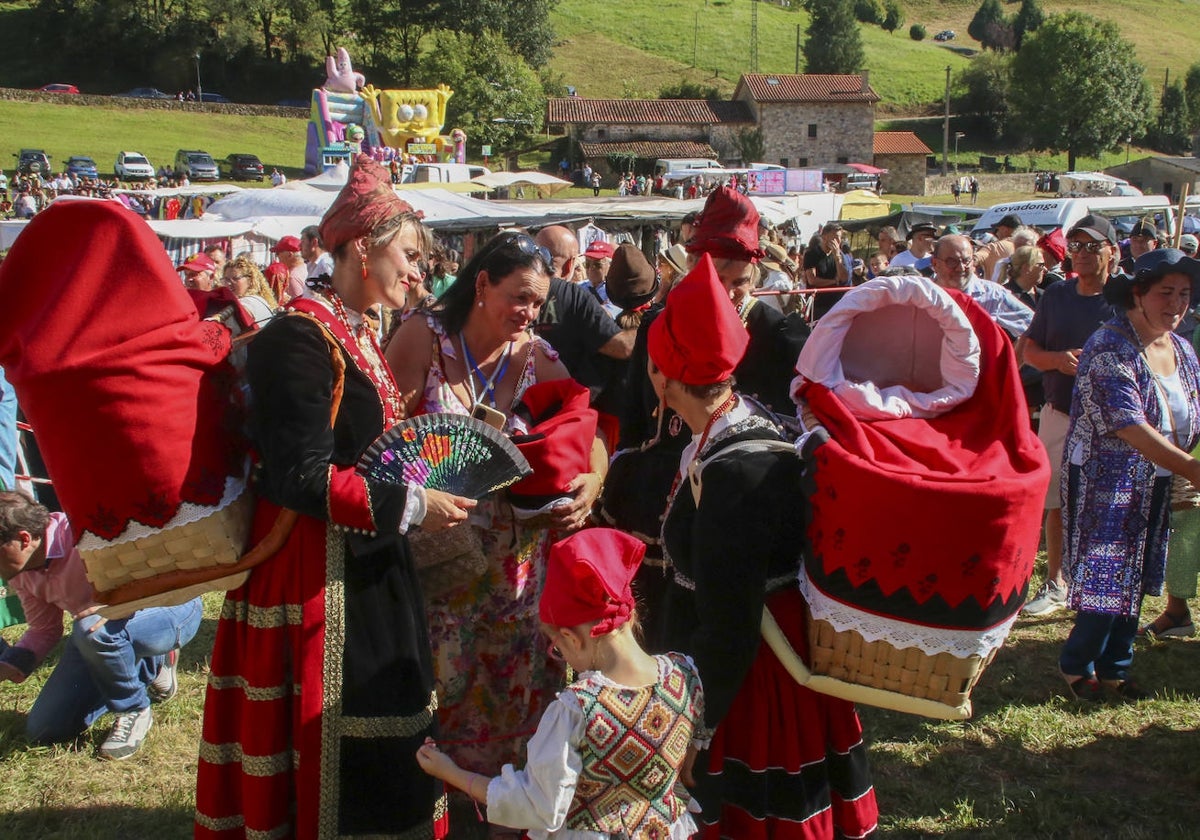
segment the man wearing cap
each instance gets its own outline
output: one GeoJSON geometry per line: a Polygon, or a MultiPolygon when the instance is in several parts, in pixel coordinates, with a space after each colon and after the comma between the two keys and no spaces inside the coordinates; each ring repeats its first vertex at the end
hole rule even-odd
{"type": "Polygon", "coordinates": [[[1196,257],[1198,248],[1200,248],[1200,240],[1195,235],[1185,233],[1180,237],[1179,244],[1179,249],[1192,258],[1196,257]]]}
{"type": "Polygon", "coordinates": [[[184,273],[184,284],[186,288],[202,291],[210,291],[215,287],[216,265],[210,257],[203,253],[196,253],[189,258],[175,269],[184,273]]]}
{"type": "Polygon", "coordinates": [[[965,292],[983,307],[997,324],[1014,341],[1026,332],[1032,319],[1032,311],[1001,285],[983,280],[975,272],[975,255],[973,245],[969,237],[959,234],[943,235],[936,243],[932,261],[935,282],[940,286],[965,292]]]}
{"type": "Polygon", "coordinates": [[[1121,260],[1120,267],[1124,273],[1132,275],[1134,264],[1138,258],[1158,247],[1158,230],[1150,219],[1141,219],[1132,228],[1129,239],[1128,256],[1121,260]]]}
{"type": "Polygon", "coordinates": [[[1018,215],[1010,213],[1002,217],[996,224],[992,232],[994,238],[980,249],[976,254],[976,260],[982,271],[982,277],[994,280],[997,263],[1011,257],[1017,246],[1012,240],[1013,233],[1022,226],[1022,220],[1018,215]]]}
{"type": "Polygon", "coordinates": [[[1042,371],[1046,402],[1040,413],[1038,434],[1050,457],[1051,479],[1046,501],[1045,535],[1047,559],[1047,575],[1044,584],[1022,610],[1025,615],[1046,615],[1066,608],[1066,586],[1062,571],[1062,524],[1059,476],[1078,360],[1084,344],[1094,331],[1116,314],[1116,309],[1103,297],[1103,289],[1119,257],[1116,232],[1110,222],[1102,216],[1089,213],[1067,232],[1067,249],[1077,276],[1052,284],[1041,298],[1029,329],[1018,344],[1018,358],[1042,371]]]}
{"type": "Polygon", "coordinates": [[[759,214],[749,198],[728,187],[719,187],[710,194],[688,247],[690,271],[705,253],[711,256],[720,281],[749,333],[749,343],[742,359],[734,372],[740,392],[753,396],[780,415],[795,416],[795,407],[789,395],[796,360],[809,332],[807,324],[797,318],[786,318],[768,306],[761,305],[751,293],[758,270],[755,264],[766,253],[760,249],[758,231],[759,214]]]}
{"type": "Polygon", "coordinates": [[[908,232],[908,249],[897,254],[890,261],[890,267],[912,267],[925,276],[930,276],[932,272],[931,260],[937,229],[936,225],[929,222],[918,222],[911,227],[908,232]]]}
{"type": "Polygon", "coordinates": [[[271,248],[271,252],[276,255],[276,261],[287,269],[289,276],[286,292],[286,297],[290,299],[304,296],[308,274],[308,268],[301,254],[302,248],[299,238],[290,235],[282,238],[271,248]]]}
{"type": "Polygon", "coordinates": [[[592,293],[610,315],[615,317],[619,309],[610,305],[605,284],[605,278],[611,264],[615,248],[606,241],[598,239],[589,244],[584,253],[584,262],[587,281],[586,289],[592,293]]]}
{"type": "MultiPolygon", "coordinates": [[[[796,267],[788,258],[786,250],[780,245],[773,243],[761,243],[766,254],[760,264],[765,270],[760,278],[759,287],[765,291],[786,293],[793,290],[795,286],[794,280],[796,267]]],[[[768,294],[760,297],[760,301],[781,312],[790,309],[791,296],[784,294],[768,294]]]]}
{"type": "Polygon", "coordinates": [[[637,330],[622,330],[604,309],[599,300],[582,285],[570,282],[580,252],[575,232],[564,226],[552,225],[540,230],[535,237],[537,244],[545,247],[551,253],[553,274],[547,299],[540,312],[535,331],[558,351],[561,359],[574,379],[590,389],[593,401],[599,396],[609,377],[608,359],[623,360],[630,358],[637,330]]]}

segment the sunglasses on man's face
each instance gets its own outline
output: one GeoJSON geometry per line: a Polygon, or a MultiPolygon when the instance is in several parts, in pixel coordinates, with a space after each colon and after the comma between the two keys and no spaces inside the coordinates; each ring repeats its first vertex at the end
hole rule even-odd
{"type": "Polygon", "coordinates": [[[1105,250],[1107,243],[1098,241],[1083,242],[1075,241],[1071,241],[1067,243],[1067,250],[1071,253],[1077,253],[1081,251],[1085,251],[1092,254],[1098,254],[1105,250]]]}

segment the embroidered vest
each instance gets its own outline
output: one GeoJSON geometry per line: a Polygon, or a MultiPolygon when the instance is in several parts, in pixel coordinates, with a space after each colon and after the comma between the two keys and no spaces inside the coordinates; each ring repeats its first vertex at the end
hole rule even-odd
{"type": "Polygon", "coordinates": [[[570,689],[580,703],[586,724],[581,748],[582,768],[565,825],[568,829],[596,831],[632,838],[667,836],[671,825],[685,813],[688,800],[687,792],[677,786],[679,773],[702,710],[701,684],[695,671],[681,654],[659,655],[659,681],[654,685],[638,689],[616,687],[592,678],[575,683],[570,689]]]}

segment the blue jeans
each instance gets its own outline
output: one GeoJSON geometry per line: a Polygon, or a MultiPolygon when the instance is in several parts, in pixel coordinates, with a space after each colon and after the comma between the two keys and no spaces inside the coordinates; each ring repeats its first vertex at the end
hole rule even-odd
{"type": "Polygon", "coordinates": [[[178,606],[142,609],[125,619],[111,620],[91,634],[87,630],[104,620],[96,614],[76,621],[57,665],[43,687],[27,717],[27,733],[31,741],[45,743],[71,740],[87,729],[98,718],[106,712],[121,713],[147,708],[150,703],[146,687],[162,667],[165,654],[188,643],[196,634],[202,618],[201,599],[197,598],[178,606]]]}
{"type": "Polygon", "coordinates": [[[1126,680],[1132,662],[1134,642],[1138,625],[1137,617],[1102,614],[1082,611],[1077,613],[1075,623],[1060,654],[1060,669],[1066,675],[1088,677],[1094,676],[1102,680],[1126,680]]]}
{"type": "Polygon", "coordinates": [[[16,425],[17,405],[17,398],[14,390],[4,377],[3,369],[0,369],[0,489],[14,489],[14,476],[17,465],[17,456],[18,434],[16,425]]]}

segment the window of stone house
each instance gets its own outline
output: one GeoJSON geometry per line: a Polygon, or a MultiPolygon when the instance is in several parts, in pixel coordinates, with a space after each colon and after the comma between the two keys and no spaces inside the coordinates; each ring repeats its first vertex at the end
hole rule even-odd
{"type": "Polygon", "coordinates": [[[807,133],[809,138],[813,139],[817,138],[817,124],[808,124],[807,133]]]}
{"type": "Polygon", "coordinates": [[[848,164],[849,162],[848,157],[842,156],[837,157],[837,164],[848,164]]]}
{"type": "Polygon", "coordinates": [[[798,159],[797,166],[801,168],[807,167],[809,164],[809,159],[806,157],[802,157],[798,159]]]}
{"type": "Polygon", "coordinates": [[[605,128],[598,128],[595,135],[599,138],[603,138],[606,136],[607,132],[605,128]]]}

